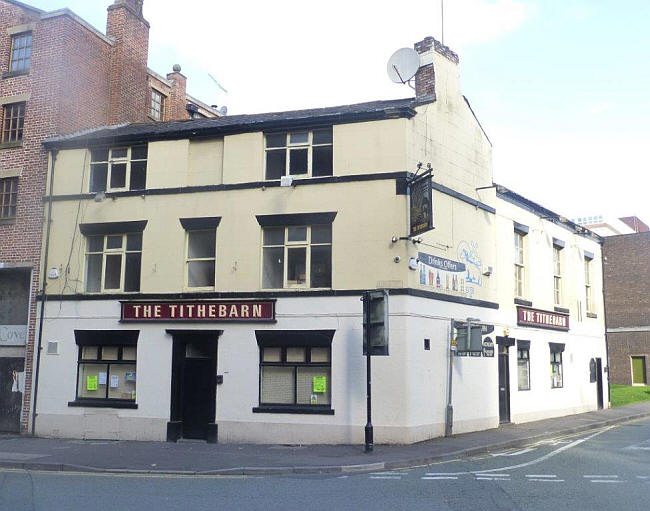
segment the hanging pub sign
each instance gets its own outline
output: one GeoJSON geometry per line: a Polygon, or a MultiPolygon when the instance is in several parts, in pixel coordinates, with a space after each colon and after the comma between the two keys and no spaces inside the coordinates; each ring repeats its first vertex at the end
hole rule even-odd
{"type": "Polygon", "coordinates": [[[521,326],[526,326],[565,331],[569,331],[569,315],[555,312],[535,309],[526,307],[518,306],[517,309],[517,324],[521,326]]]}
{"type": "Polygon", "coordinates": [[[432,185],[430,175],[426,175],[410,183],[410,236],[414,236],[428,231],[433,229],[432,185]]]}
{"type": "Polygon", "coordinates": [[[185,321],[200,322],[214,322],[218,321],[239,322],[275,322],[275,300],[244,300],[220,301],[201,301],[171,302],[163,301],[133,302],[121,301],[121,322],[181,322],[185,321]]]}

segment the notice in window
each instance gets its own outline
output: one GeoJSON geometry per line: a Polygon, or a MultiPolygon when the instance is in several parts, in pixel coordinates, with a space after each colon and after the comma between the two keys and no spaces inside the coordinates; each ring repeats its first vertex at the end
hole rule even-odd
{"type": "Polygon", "coordinates": [[[119,376],[117,375],[111,375],[110,382],[110,386],[111,388],[115,388],[119,387],[119,376]]]}
{"type": "Polygon", "coordinates": [[[99,375],[98,380],[98,384],[101,385],[106,385],[107,381],[107,373],[105,372],[100,372],[99,375]]]}
{"type": "Polygon", "coordinates": [[[314,376],[312,381],[313,389],[313,393],[327,393],[327,376],[314,376]]]}
{"type": "Polygon", "coordinates": [[[98,390],[98,375],[93,375],[95,376],[87,376],[86,385],[86,390],[89,391],[94,391],[98,390]]]}

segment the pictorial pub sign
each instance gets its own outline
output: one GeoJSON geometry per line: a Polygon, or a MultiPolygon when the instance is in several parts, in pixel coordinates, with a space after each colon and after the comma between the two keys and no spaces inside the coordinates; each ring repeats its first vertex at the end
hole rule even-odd
{"type": "Polygon", "coordinates": [[[428,231],[433,229],[432,185],[431,184],[431,176],[427,175],[412,182],[410,186],[410,236],[414,236],[428,231]]]}

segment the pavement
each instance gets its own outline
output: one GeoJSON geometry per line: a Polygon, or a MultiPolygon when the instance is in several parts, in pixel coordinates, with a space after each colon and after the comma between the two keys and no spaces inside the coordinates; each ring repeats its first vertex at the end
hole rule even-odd
{"type": "Polygon", "coordinates": [[[273,475],[365,472],[422,466],[440,461],[476,455],[508,448],[519,447],[541,439],[596,429],[610,425],[650,417],[650,401],[620,407],[520,424],[503,425],[499,428],[445,437],[409,445],[375,445],[372,453],[363,453],[363,445],[272,445],[250,444],[208,444],[201,441],[157,442],[54,439],[12,435],[0,435],[0,468],[77,472],[201,475],[273,475]]]}

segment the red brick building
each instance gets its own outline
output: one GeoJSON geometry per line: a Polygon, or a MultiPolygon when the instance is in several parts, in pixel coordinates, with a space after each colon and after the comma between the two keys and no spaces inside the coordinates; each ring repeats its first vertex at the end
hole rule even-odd
{"type": "Polygon", "coordinates": [[[143,0],[116,0],[108,9],[106,34],[100,32],[68,9],[46,12],[14,0],[0,0],[0,431],[29,431],[30,413],[34,398],[32,391],[32,371],[36,364],[34,353],[40,272],[40,259],[44,225],[43,210],[48,168],[48,156],[41,144],[46,137],[111,124],[185,119],[218,115],[216,110],[187,95],[186,80],[177,65],[165,78],[147,68],[149,24],[142,15],[143,0]]]}
{"type": "Polygon", "coordinates": [[[650,270],[650,232],[643,231],[630,234],[604,237],[604,272],[607,337],[609,349],[610,381],[615,384],[632,385],[647,385],[650,381],[650,369],[649,365],[650,349],[650,270]]]}

